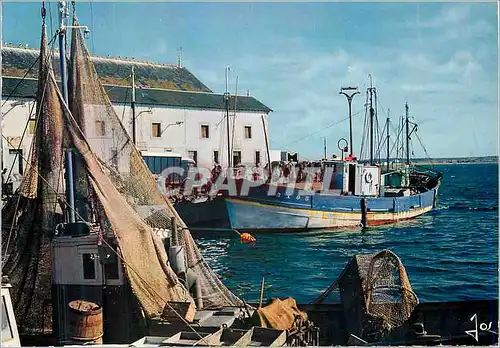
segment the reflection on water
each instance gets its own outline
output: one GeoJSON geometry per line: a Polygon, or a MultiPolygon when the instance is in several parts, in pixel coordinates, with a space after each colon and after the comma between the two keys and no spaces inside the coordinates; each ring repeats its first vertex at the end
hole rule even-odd
{"type": "Polygon", "coordinates": [[[300,302],[310,302],[335,280],[352,256],[361,253],[372,253],[387,249],[394,251],[401,259],[406,268],[414,290],[421,301],[443,301],[497,298],[498,288],[498,167],[494,165],[443,166],[444,180],[439,194],[438,209],[419,218],[362,230],[351,230],[318,231],[303,233],[258,234],[254,245],[242,244],[237,235],[214,236],[207,233],[195,237],[208,262],[234,293],[248,301],[258,301],[261,280],[265,276],[265,297],[280,296],[292,296],[300,302]],[[482,185],[471,188],[470,177],[477,177],[478,169],[481,176],[482,185]],[[449,181],[450,174],[456,176],[449,181]]]}

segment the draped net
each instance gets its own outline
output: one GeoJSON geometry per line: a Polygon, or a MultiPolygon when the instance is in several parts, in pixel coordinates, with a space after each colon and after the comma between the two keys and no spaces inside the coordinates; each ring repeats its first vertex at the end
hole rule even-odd
{"type": "MultiPolygon", "coordinates": [[[[63,155],[65,148],[71,148],[74,154],[75,204],[77,218],[98,226],[104,242],[107,236],[115,236],[129,283],[147,318],[161,314],[166,301],[192,301],[191,296],[170,267],[163,244],[152,228],[171,229],[171,218],[175,217],[180,231],[178,241],[185,249],[186,266],[195,272],[200,283],[204,307],[209,308],[243,305],[242,301],[227,289],[203,258],[188,229],[171,204],[161,193],[155,180],[132,141],[116,113],[101,83],[79,30],[73,30],[72,36],[68,88],[69,109],[64,102],[55,79],[43,24],[42,32],[36,128],[27,172],[20,187],[2,208],[2,250],[3,254],[2,273],[9,276],[13,286],[12,297],[19,326],[34,331],[50,328],[50,310],[45,310],[44,305],[50,300],[51,272],[50,239],[57,224],[63,220],[63,210],[67,212],[65,198],[63,155]]],[[[78,21],[75,15],[73,25],[78,26],[78,21]]]]}

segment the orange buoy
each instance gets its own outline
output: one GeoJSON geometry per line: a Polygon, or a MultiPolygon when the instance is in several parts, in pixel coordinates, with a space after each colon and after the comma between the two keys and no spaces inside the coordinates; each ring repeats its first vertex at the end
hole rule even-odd
{"type": "Polygon", "coordinates": [[[242,233],[240,236],[241,241],[244,243],[251,243],[256,241],[256,238],[251,235],[248,233],[242,233]]]}

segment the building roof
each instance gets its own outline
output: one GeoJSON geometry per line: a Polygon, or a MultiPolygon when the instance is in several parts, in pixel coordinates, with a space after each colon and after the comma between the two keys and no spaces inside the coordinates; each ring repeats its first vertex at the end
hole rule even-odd
{"type": "MultiPolygon", "coordinates": [[[[143,85],[153,88],[158,88],[174,90],[213,92],[184,67],[174,65],[160,64],[129,59],[102,57],[92,57],[96,70],[103,84],[118,85],[126,86],[130,84],[131,67],[134,66],[136,83],[138,85],[143,85]]],[[[30,48],[6,46],[2,48],[3,76],[22,77],[36,61],[39,55],[39,50],[30,48]]],[[[59,56],[54,53],[53,58],[54,70],[58,79],[60,70],[59,65],[59,56]]],[[[37,78],[38,68],[38,64],[36,64],[26,77],[37,78]]]]}
{"type": "MultiPolygon", "coordinates": [[[[224,95],[204,92],[192,92],[176,90],[158,89],[149,88],[147,89],[136,89],[136,103],[146,105],[200,109],[225,110],[225,106],[224,95]]],[[[6,99],[9,95],[12,98],[35,98],[38,80],[31,78],[22,79],[15,77],[3,77],[2,96],[6,99]]],[[[231,96],[230,101],[230,110],[234,110],[235,101],[236,103],[237,111],[263,112],[268,113],[271,109],[254,98],[250,96],[231,96]]],[[[103,85],[112,103],[131,103],[131,87],[118,86],[114,85],[103,85]]]]}

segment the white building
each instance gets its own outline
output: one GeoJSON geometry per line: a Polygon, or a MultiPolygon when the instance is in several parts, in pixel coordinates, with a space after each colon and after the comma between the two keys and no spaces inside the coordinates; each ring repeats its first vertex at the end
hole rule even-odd
{"type": "MultiPolygon", "coordinates": [[[[136,144],[139,149],[152,152],[176,152],[195,160],[200,167],[212,168],[216,161],[224,167],[228,164],[227,129],[224,95],[214,93],[193,76],[188,70],[182,67],[108,58],[93,58],[96,69],[115,108],[116,112],[131,135],[132,129],[131,89],[128,79],[133,64],[136,76],[136,84],[142,87],[136,89],[136,144]]],[[[21,78],[37,57],[39,51],[25,48],[5,47],[2,51],[4,71],[2,95],[3,131],[3,168],[12,169],[13,180],[26,170],[26,162],[19,159],[17,154],[28,156],[34,128],[34,118],[29,122],[29,114],[34,115],[34,100],[37,86],[36,67],[23,81],[21,78]]],[[[229,136],[231,145],[232,165],[240,163],[248,165],[259,163],[264,166],[267,162],[265,133],[269,134],[269,108],[250,96],[230,96],[229,136]]],[[[112,131],[109,123],[104,120],[94,120],[94,125],[86,129],[89,137],[108,137],[112,131]]],[[[58,60],[54,58],[54,66],[57,75],[58,60]]]]}

